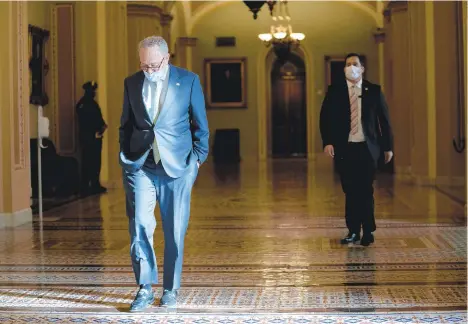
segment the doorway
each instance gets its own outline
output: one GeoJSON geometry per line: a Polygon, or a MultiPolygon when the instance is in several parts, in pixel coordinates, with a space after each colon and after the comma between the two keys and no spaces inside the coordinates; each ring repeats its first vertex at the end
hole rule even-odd
{"type": "Polygon", "coordinates": [[[298,55],[291,53],[288,61],[284,62],[277,60],[274,62],[271,74],[271,108],[272,156],[275,158],[307,157],[307,126],[306,103],[305,80],[305,65],[303,60],[298,55]]]}

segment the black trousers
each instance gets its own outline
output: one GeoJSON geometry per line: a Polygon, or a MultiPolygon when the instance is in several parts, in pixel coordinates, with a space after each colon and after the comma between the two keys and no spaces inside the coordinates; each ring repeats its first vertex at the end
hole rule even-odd
{"type": "Polygon", "coordinates": [[[340,158],[338,170],[340,176],[342,187],[346,197],[346,203],[345,212],[346,224],[350,232],[358,234],[362,229],[364,233],[374,232],[376,228],[374,213],[374,195],[373,182],[375,177],[376,169],[375,163],[365,142],[359,143],[352,143],[350,142],[340,158]]]}
{"type": "Polygon", "coordinates": [[[101,163],[102,139],[96,139],[85,143],[82,148],[81,181],[81,188],[82,192],[85,192],[97,188],[101,185],[99,181],[101,168],[101,163]]]}

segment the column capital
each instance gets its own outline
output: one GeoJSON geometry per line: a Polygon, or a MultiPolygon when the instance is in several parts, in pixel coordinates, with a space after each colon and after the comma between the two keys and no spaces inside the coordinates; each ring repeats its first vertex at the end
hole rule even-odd
{"type": "Polygon", "coordinates": [[[162,13],[160,17],[160,23],[162,27],[164,27],[170,25],[173,19],[173,16],[171,14],[167,13],[162,13]]]}
{"type": "Polygon", "coordinates": [[[394,13],[407,11],[408,9],[408,1],[402,1],[404,0],[399,1],[391,0],[383,12],[383,15],[387,23],[391,23],[391,17],[394,13]]]}
{"type": "Polygon", "coordinates": [[[385,42],[385,30],[382,28],[377,28],[374,32],[373,34],[374,40],[376,44],[380,44],[385,42]]]}
{"type": "Polygon", "coordinates": [[[172,58],[177,59],[177,63],[182,67],[190,69],[191,67],[191,47],[195,47],[197,42],[197,38],[191,37],[178,37],[176,41],[175,51],[176,52],[172,54],[172,58]]]}

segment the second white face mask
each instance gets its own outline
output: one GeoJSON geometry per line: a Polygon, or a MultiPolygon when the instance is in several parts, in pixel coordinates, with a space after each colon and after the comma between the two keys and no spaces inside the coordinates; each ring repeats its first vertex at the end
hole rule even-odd
{"type": "Polygon", "coordinates": [[[353,66],[349,66],[345,68],[345,72],[346,78],[348,78],[350,80],[357,80],[361,75],[361,68],[359,67],[353,66]]]}

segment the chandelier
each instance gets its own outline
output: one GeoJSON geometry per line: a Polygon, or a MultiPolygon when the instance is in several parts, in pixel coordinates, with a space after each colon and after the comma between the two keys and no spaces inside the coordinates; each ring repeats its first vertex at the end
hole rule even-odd
{"type": "Polygon", "coordinates": [[[286,0],[279,0],[272,12],[272,16],[273,22],[270,28],[270,33],[263,33],[258,35],[259,39],[267,46],[273,45],[273,48],[276,55],[281,61],[286,61],[293,47],[297,47],[306,36],[302,33],[294,33],[290,22],[291,20],[286,0]]]}

